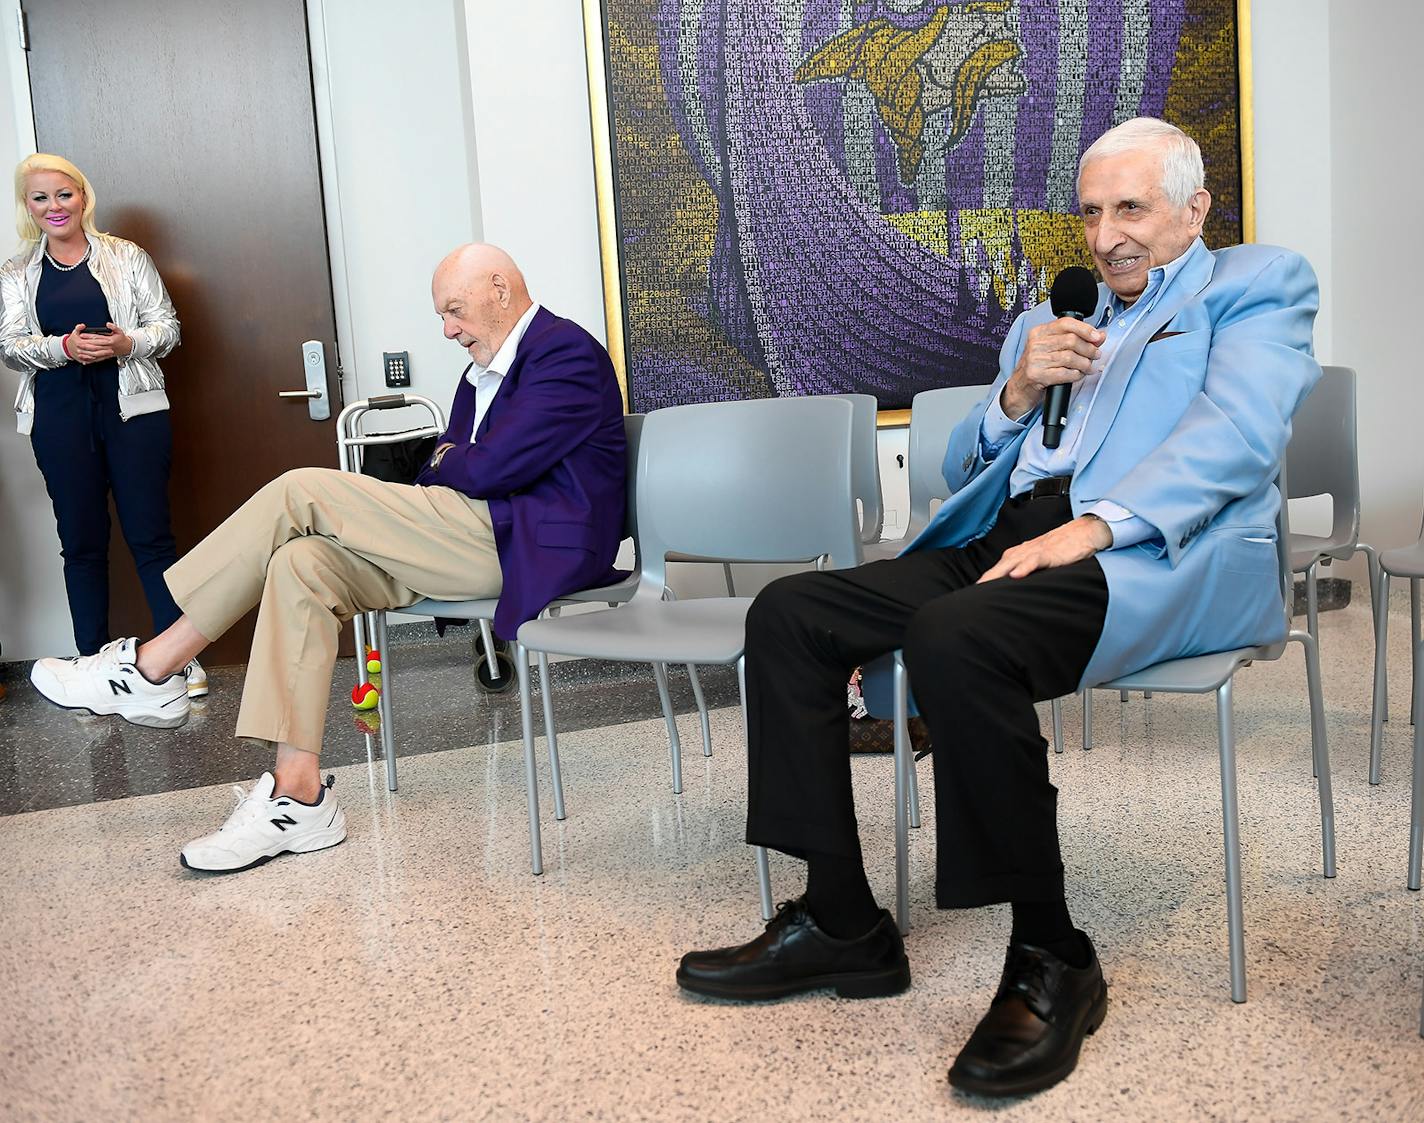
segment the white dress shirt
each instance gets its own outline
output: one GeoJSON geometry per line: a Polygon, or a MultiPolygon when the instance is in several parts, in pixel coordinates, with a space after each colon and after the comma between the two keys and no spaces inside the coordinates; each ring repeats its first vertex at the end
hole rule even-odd
{"type": "Polygon", "coordinates": [[[475,389],[475,409],[470,440],[474,441],[482,421],[512,364],[521,341],[540,306],[538,302],[534,302],[514,325],[506,339],[488,365],[482,368],[472,363],[464,376],[475,389]]]}
{"type": "MultiPolygon", "coordinates": [[[[1037,479],[1073,475],[1076,469],[1078,447],[1104,377],[1130,377],[1132,371],[1118,372],[1112,363],[1122,341],[1142,317],[1148,314],[1190,254],[1185,252],[1171,262],[1149,271],[1147,286],[1141,296],[1129,306],[1113,293],[1104,310],[1092,324],[1107,333],[1090,371],[1071,388],[1066,422],[1058,449],[1047,449],[1043,443],[1043,427],[1039,424],[1024,438],[1010,482],[1010,495],[1018,495],[1031,489],[1037,479]]],[[[1110,525],[1114,547],[1127,547],[1158,535],[1157,528],[1120,505],[1104,500],[1085,509],[1110,525]]],[[[985,412],[979,437],[984,460],[993,460],[1001,449],[1028,425],[1033,412],[1018,420],[1009,419],[1002,410],[1001,395],[995,395],[985,412]]]]}

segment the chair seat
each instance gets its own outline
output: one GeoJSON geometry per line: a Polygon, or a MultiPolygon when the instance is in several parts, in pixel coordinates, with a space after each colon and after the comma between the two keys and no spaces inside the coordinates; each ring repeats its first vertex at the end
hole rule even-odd
{"type": "Polygon", "coordinates": [[[457,601],[449,601],[424,598],[411,605],[395,611],[427,616],[467,620],[492,620],[498,605],[498,598],[485,598],[457,601]]]}
{"type": "Polygon", "coordinates": [[[1301,573],[1306,571],[1312,563],[1327,555],[1337,560],[1347,560],[1357,549],[1355,541],[1331,536],[1318,536],[1291,532],[1289,539],[1289,556],[1292,573],[1301,573]]]}
{"type": "MultiPolygon", "coordinates": [[[[457,601],[450,601],[424,598],[414,604],[397,611],[426,616],[468,620],[493,620],[498,605],[498,598],[486,598],[457,601]]],[[[633,574],[619,582],[606,586],[576,591],[554,601],[550,607],[561,607],[581,603],[626,603],[632,596],[638,583],[637,575],[633,574]]]]}
{"type": "Polygon", "coordinates": [[[1381,552],[1379,556],[1381,568],[1392,576],[1414,577],[1424,577],[1424,537],[1420,540],[1407,546],[1399,547],[1381,552]]]}
{"type": "Polygon", "coordinates": [[[633,573],[619,582],[605,586],[572,592],[556,601],[555,605],[582,603],[612,603],[623,604],[632,598],[639,581],[638,575],[633,573]]]}
{"type": "Polygon", "coordinates": [[[1270,661],[1279,658],[1285,645],[1281,643],[1232,650],[1167,661],[1098,685],[1097,689],[1106,689],[1171,693],[1212,693],[1229,679],[1236,668],[1250,660],[1270,661]]]}
{"type": "Polygon", "coordinates": [[[732,664],[741,657],[745,642],[745,620],[752,598],[709,598],[672,602],[631,603],[625,607],[525,623],[518,631],[518,641],[532,650],[574,656],[606,658],[640,662],[732,664]]]}

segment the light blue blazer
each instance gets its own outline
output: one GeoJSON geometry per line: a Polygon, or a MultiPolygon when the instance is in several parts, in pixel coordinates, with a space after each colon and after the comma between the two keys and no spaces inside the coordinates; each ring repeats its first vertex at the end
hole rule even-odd
{"type": "MultiPolygon", "coordinates": [[[[1319,292],[1313,270],[1300,255],[1277,247],[1247,244],[1211,253],[1199,239],[1151,312],[1130,331],[1113,361],[1113,376],[1102,384],[1083,433],[1071,497],[1075,515],[1099,500],[1111,500],[1151,523],[1161,533],[1143,543],[1097,554],[1110,592],[1102,637],[1079,685],[1087,687],[1168,659],[1282,640],[1286,636],[1274,542],[1279,496],[1272,483],[1290,435],[1292,414],[1321,375],[1311,345],[1319,292]]],[[[1038,417],[990,462],[982,458],[979,434],[985,408],[1013,372],[1029,328],[1053,319],[1045,303],[1018,317],[1002,348],[999,374],[988,396],[953,431],[942,468],[952,493],[927,527],[904,551],[959,546],[985,535],[1006,498],[1021,443],[1038,417]]],[[[1098,314],[1111,294],[1100,284],[1098,314]]]]}

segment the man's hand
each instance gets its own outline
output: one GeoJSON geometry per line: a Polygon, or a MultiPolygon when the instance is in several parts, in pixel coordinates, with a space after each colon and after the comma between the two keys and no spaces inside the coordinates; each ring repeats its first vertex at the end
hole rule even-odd
{"type": "Polygon", "coordinates": [[[980,577],[978,584],[1004,577],[1022,578],[1040,569],[1071,565],[1112,546],[1111,528],[1102,519],[1092,516],[1082,516],[1037,537],[1006,550],[998,562],[980,577]]]}
{"type": "Polygon", "coordinates": [[[1075,383],[1090,371],[1106,335],[1101,331],[1071,317],[1063,317],[1031,329],[1014,371],[1003,388],[1000,403],[1005,415],[1013,421],[1040,404],[1048,386],[1060,383],[1075,383]]]}

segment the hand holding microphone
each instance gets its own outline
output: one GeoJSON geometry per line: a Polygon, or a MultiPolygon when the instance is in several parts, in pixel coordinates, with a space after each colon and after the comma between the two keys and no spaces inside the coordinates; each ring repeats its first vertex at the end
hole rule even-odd
{"type": "MultiPolygon", "coordinates": [[[[1055,316],[1082,323],[1096,308],[1098,296],[1097,285],[1090,270],[1080,266],[1071,266],[1060,272],[1050,288],[1050,306],[1055,316]]],[[[1067,421],[1067,412],[1071,389],[1071,383],[1059,382],[1050,386],[1046,393],[1043,415],[1043,443],[1046,448],[1053,449],[1059,446],[1063,429],[1067,421]]],[[[1098,350],[1094,346],[1094,359],[1098,350]]]]}
{"type": "Polygon", "coordinates": [[[1019,417],[1043,401],[1044,446],[1051,449],[1059,446],[1072,385],[1090,371],[1106,334],[1084,322],[1097,306],[1098,290],[1091,271],[1077,266],[1063,270],[1054,281],[1050,291],[1050,307],[1059,318],[1031,329],[1016,368],[1002,394],[1001,405],[1009,418],[1019,417]]]}

